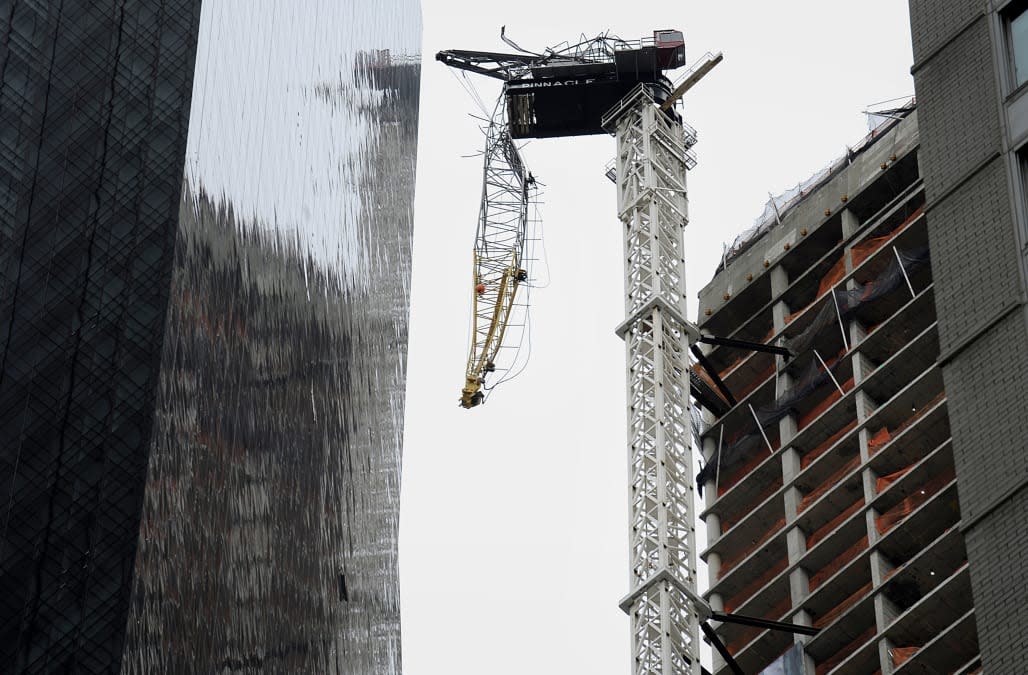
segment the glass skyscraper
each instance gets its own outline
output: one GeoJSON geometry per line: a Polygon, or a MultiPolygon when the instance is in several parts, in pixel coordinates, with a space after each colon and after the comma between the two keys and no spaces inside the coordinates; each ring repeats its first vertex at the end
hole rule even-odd
{"type": "Polygon", "coordinates": [[[400,672],[396,545],[419,73],[420,15],[414,0],[353,6],[330,2],[165,2],[162,6],[114,0],[96,3],[16,2],[0,8],[0,553],[0,661],[16,672],[400,672]]]}

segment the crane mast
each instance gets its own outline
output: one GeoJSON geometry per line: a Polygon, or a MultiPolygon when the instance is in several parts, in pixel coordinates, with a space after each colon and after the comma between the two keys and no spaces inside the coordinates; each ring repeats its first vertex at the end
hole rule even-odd
{"type": "Polygon", "coordinates": [[[687,223],[686,154],[696,136],[685,133],[683,125],[663,114],[645,86],[639,85],[603,118],[604,126],[614,133],[617,144],[616,167],[618,216],[623,230],[626,318],[617,331],[626,344],[630,518],[630,592],[620,605],[631,619],[633,671],[636,675],[699,675],[699,610],[706,605],[696,596],[696,562],[692,474],[688,346],[699,334],[685,318],[686,309],[683,231],[687,223]]]}

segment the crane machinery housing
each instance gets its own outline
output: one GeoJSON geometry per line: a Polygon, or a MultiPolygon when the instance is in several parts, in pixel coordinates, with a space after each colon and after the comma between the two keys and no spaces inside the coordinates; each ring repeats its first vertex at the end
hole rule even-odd
{"type": "MultiPolygon", "coordinates": [[[[501,33],[506,42],[523,53],[512,54],[461,50],[440,51],[435,58],[449,66],[504,80],[503,96],[511,138],[515,139],[559,137],[606,133],[601,124],[601,117],[641,82],[645,84],[656,102],[663,103],[672,95],[671,82],[663,73],[685,65],[684,37],[680,30],[658,30],[651,38],[629,41],[610,36],[602,36],[556,50],[548,49],[540,54],[523,51],[501,33]]],[[[681,121],[676,111],[669,107],[664,113],[677,121],[681,121]]]]}

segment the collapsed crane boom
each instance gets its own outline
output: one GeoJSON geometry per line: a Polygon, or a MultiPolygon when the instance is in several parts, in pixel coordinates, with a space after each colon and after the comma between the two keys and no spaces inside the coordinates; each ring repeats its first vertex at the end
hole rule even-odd
{"type": "Polygon", "coordinates": [[[505,124],[495,115],[486,132],[483,188],[473,256],[473,301],[471,343],[466,370],[465,384],[461,391],[460,405],[468,409],[483,402],[485,394],[483,390],[487,376],[497,370],[513,367],[513,357],[503,364],[498,364],[501,350],[507,347],[516,351],[516,347],[504,344],[504,339],[517,303],[519,287],[527,281],[528,275],[525,265],[525,252],[531,195],[535,185],[535,179],[526,168],[505,124]]]}
{"type": "MultiPolygon", "coordinates": [[[[513,370],[518,341],[510,339],[509,329],[522,302],[517,291],[528,279],[525,250],[530,194],[535,181],[525,168],[514,139],[568,136],[605,133],[600,120],[605,112],[641,83],[656,102],[671,101],[671,83],[662,73],[685,64],[684,40],[681,31],[662,30],[645,39],[627,41],[607,34],[558,48],[548,48],[542,53],[527,52],[501,34],[504,42],[523,53],[461,50],[440,51],[435,58],[451,67],[504,81],[500,102],[487,128],[482,198],[473,259],[473,298],[471,340],[460,404],[467,409],[485,402],[487,378],[494,373],[502,381],[504,372],[513,370]],[[506,348],[515,358],[500,358],[506,348]]],[[[660,113],[678,124],[682,120],[670,105],[660,113]]]]}

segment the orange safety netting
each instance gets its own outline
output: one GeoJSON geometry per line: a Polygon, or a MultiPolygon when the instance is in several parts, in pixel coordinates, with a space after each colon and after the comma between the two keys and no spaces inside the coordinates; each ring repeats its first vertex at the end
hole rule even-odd
{"type": "Polygon", "coordinates": [[[838,605],[824,614],[813,623],[814,627],[821,628],[830,624],[852,606],[871,591],[872,586],[872,582],[869,582],[857,590],[847,597],[838,605]]]}
{"type": "Polygon", "coordinates": [[[866,241],[856,245],[851,249],[852,253],[852,262],[854,268],[858,266],[891,239],[901,232],[922,214],[923,210],[923,206],[918,208],[900,224],[886,235],[872,239],[866,241]]]}
{"type": "MultiPolygon", "coordinates": [[[[724,463],[725,468],[741,463],[753,453],[759,445],[764,430],[795,411],[797,406],[812,393],[834,379],[829,366],[811,361],[806,373],[791,387],[777,396],[770,405],[763,405],[756,409],[751,407],[755,425],[745,422],[726,447],[719,447],[712,460],[707,462],[695,478],[702,495],[703,485],[713,480],[724,463]]],[[[806,327],[795,335],[785,338],[784,345],[792,354],[797,355],[810,351],[816,338],[832,322],[848,316],[860,307],[885,295],[900,284],[906,269],[922,265],[928,261],[928,248],[924,246],[912,252],[897,252],[896,260],[891,260],[878,277],[863,284],[855,283],[853,288],[846,290],[833,289],[833,303],[824,303],[817,315],[806,327]]],[[[816,407],[798,420],[799,427],[803,428],[841,397],[846,390],[852,390],[852,379],[848,379],[845,388],[830,394],[816,407]]]]}
{"type": "MultiPolygon", "coordinates": [[[[843,392],[840,392],[838,388],[834,388],[828,396],[815,406],[809,412],[797,418],[797,428],[801,429],[818,417],[826,410],[837,401],[842,398],[843,392]]],[[[847,381],[840,384],[843,391],[848,392],[853,388],[854,380],[851,376],[847,381]]]]}
{"type": "Polygon", "coordinates": [[[801,513],[807,509],[810,505],[826,493],[860,464],[860,458],[858,454],[849,461],[824,480],[821,484],[802,498],[798,504],[797,513],[801,513]]]}
{"type": "Polygon", "coordinates": [[[724,600],[724,607],[726,612],[732,612],[761,588],[784,571],[788,564],[788,560],[783,556],[775,565],[768,569],[761,575],[753,579],[744,587],[728,598],[724,600]]]}
{"type": "Polygon", "coordinates": [[[762,491],[752,500],[746,505],[738,509],[736,513],[724,516],[720,522],[720,527],[722,536],[733,527],[744,517],[749,514],[752,510],[780,488],[783,483],[782,478],[779,474],[774,480],[770,481],[762,491]]]}
{"type": "Polygon", "coordinates": [[[825,537],[862,507],[864,503],[862,495],[852,504],[843,511],[809,535],[806,541],[807,550],[811,549],[825,537]]]}
{"type": "Polygon", "coordinates": [[[925,483],[918,489],[891,508],[875,518],[876,528],[879,534],[883,534],[905,518],[936,494],[946,485],[952,481],[956,474],[951,470],[937,475],[925,483]]]}
{"type": "Polygon", "coordinates": [[[846,254],[843,254],[822,278],[817,292],[816,299],[824,295],[846,275],[846,254]]]}
{"type": "Polygon", "coordinates": [[[868,446],[869,454],[872,455],[876,453],[886,444],[891,440],[892,436],[888,428],[883,426],[868,439],[868,446]]]}
{"type": "Polygon", "coordinates": [[[815,460],[826,452],[837,442],[856,427],[857,423],[856,419],[849,422],[843,427],[823,442],[803,455],[801,459],[801,469],[805,469],[815,460]]]}
{"type": "MultiPolygon", "coordinates": [[[[813,393],[834,380],[830,368],[811,360],[806,369],[794,384],[776,396],[772,403],[749,408],[754,423],[745,418],[738,420],[741,428],[727,440],[727,445],[720,445],[704,465],[696,478],[697,484],[701,489],[705,483],[712,481],[721,484],[717,474],[723,469],[738,471],[738,464],[753,462],[760,446],[768,444],[769,439],[763,431],[794,412],[797,405],[813,393]]],[[[780,440],[776,439],[771,445],[772,455],[780,440]]],[[[851,381],[846,385],[852,387],[851,381]]]]}
{"type": "Polygon", "coordinates": [[[894,666],[900,666],[912,657],[917,652],[922,648],[918,646],[910,646],[906,647],[895,647],[888,649],[890,658],[894,666]]]}
{"type": "Polygon", "coordinates": [[[868,548],[868,538],[865,534],[846,550],[815,573],[809,577],[808,586],[811,592],[817,588],[834,574],[868,548]]]}
{"type": "Polygon", "coordinates": [[[758,548],[765,542],[784,527],[784,516],[770,525],[759,537],[756,541],[746,548],[735,551],[734,555],[722,558],[719,576],[722,577],[732,568],[758,548]]]}
{"type": "Polygon", "coordinates": [[[894,482],[908,473],[913,468],[913,464],[904,468],[876,479],[876,492],[880,494],[894,482]]]}
{"type": "Polygon", "coordinates": [[[802,309],[787,316],[785,322],[790,323],[812,304],[822,297],[846,276],[847,258],[851,261],[850,269],[855,269],[911,223],[922,213],[923,207],[919,208],[899,225],[887,234],[857,244],[840,256],[822,278],[814,300],[802,309]]]}
{"type": "Polygon", "coordinates": [[[902,284],[904,279],[908,277],[906,272],[926,263],[928,259],[928,250],[926,246],[912,251],[900,252],[897,248],[895,260],[890,258],[884,269],[874,278],[864,283],[860,283],[854,280],[848,289],[838,285],[825,295],[833,297],[831,302],[816,301],[820,308],[804,328],[785,338],[784,345],[791,352],[798,355],[809,350],[817,336],[830,325],[848,317],[860,307],[885,295],[902,284]]]}
{"type": "Polygon", "coordinates": [[[886,427],[881,428],[869,439],[868,443],[869,453],[873,455],[877,452],[893,438],[899,435],[915,423],[922,417],[935,407],[946,395],[945,391],[942,391],[918,409],[899,426],[895,431],[891,431],[886,427]]]}
{"type": "Polygon", "coordinates": [[[826,661],[815,666],[815,671],[816,675],[823,675],[832,670],[859,648],[862,645],[871,639],[876,634],[876,627],[872,625],[844,647],[840,649],[831,657],[826,661]]]}

